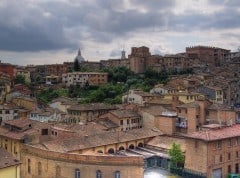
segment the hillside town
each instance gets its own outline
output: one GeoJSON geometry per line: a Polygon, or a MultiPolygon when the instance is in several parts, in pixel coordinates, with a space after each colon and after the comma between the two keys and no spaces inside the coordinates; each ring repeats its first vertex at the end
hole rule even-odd
{"type": "Polygon", "coordinates": [[[61,64],[31,65],[22,66],[5,63],[3,59],[0,63],[0,175],[14,175],[18,178],[51,178],[55,177],[68,178],[72,177],[77,178],[105,177],[110,178],[143,178],[146,170],[153,167],[164,170],[178,176],[190,178],[216,178],[240,175],[240,53],[217,47],[203,46],[190,46],[182,53],[167,55],[152,55],[149,48],[145,46],[131,48],[131,52],[127,57],[124,50],[119,52],[119,58],[96,61],[86,60],[79,49],[75,58],[70,62],[65,62],[61,64]],[[181,150],[182,160],[177,160],[170,154],[175,144],[181,150]]]}

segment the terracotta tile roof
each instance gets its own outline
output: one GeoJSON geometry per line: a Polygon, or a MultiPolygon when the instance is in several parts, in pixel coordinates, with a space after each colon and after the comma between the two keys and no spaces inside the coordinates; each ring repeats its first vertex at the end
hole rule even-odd
{"type": "Polygon", "coordinates": [[[182,138],[173,137],[165,136],[159,136],[155,137],[145,144],[147,145],[159,148],[159,149],[163,149],[168,150],[171,148],[173,143],[179,144],[181,145],[181,149],[184,153],[186,151],[186,147],[185,140],[182,138]]]}
{"type": "Polygon", "coordinates": [[[6,128],[2,128],[1,126],[0,131],[0,135],[11,139],[20,140],[25,139],[23,138],[27,135],[34,135],[40,132],[36,129],[30,129],[23,132],[17,132],[11,131],[6,128]]]}
{"type": "Polygon", "coordinates": [[[172,111],[171,110],[164,108],[166,107],[160,106],[148,106],[150,107],[143,108],[142,111],[146,112],[155,116],[159,116],[162,115],[163,111],[164,112],[172,111]]]}
{"type": "Polygon", "coordinates": [[[57,98],[51,101],[53,102],[50,103],[59,102],[61,102],[64,106],[64,104],[67,105],[77,104],[77,101],[75,101],[69,98],[65,97],[60,97],[58,98],[57,98]]]}
{"type": "Polygon", "coordinates": [[[81,111],[96,110],[111,110],[116,108],[115,106],[103,103],[92,103],[88,104],[83,104],[73,105],[68,108],[68,110],[76,110],[81,111]]]}
{"type": "Polygon", "coordinates": [[[222,104],[213,104],[207,107],[208,110],[232,110],[233,112],[233,110],[230,106],[222,104]]]}
{"type": "Polygon", "coordinates": [[[73,132],[78,133],[78,135],[90,135],[103,132],[108,128],[100,124],[93,122],[89,122],[86,124],[57,124],[52,127],[53,129],[58,130],[73,132]]]}
{"type": "Polygon", "coordinates": [[[29,119],[19,118],[21,119],[15,119],[9,120],[4,122],[5,125],[9,125],[14,126],[20,128],[22,128],[28,126],[32,124],[32,121],[29,119]]]}
{"type": "Polygon", "coordinates": [[[119,125],[113,121],[107,118],[102,118],[97,121],[97,122],[108,129],[115,128],[119,127],[119,125]]]}
{"type": "Polygon", "coordinates": [[[190,102],[192,103],[188,103],[177,106],[179,108],[196,108],[200,107],[198,103],[199,102],[190,102]]]}
{"type": "Polygon", "coordinates": [[[151,104],[166,105],[170,105],[174,102],[172,100],[168,99],[159,98],[155,98],[147,101],[145,102],[151,104]]]}
{"type": "Polygon", "coordinates": [[[135,89],[134,94],[139,95],[143,97],[153,97],[154,95],[147,92],[136,90],[135,89]]]}
{"type": "Polygon", "coordinates": [[[119,119],[124,118],[136,117],[140,117],[140,115],[133,111],[129,110],[112,110],[114,111],[110,111],[110,113],[118,117],[119,119]]]}
{"type": "Polygon", "coordinates": [[[22,140],[26,135],[32,135],[41,134],[40,129],[42,128],[46,128],[50,127],[50,124],[37,121],[28,119],[15,119],[7,121],[8,125],[2,126],[0,128],[0,135],[5,137],[18,140],[22,140]],[[27,129],[15,131],[16,130],[10,130],[8,126],[10,125],[15,127],[19,128],[27,126],[29,126],[30,123],[31,125],[31,127],[27,128],[27,129]]]}
{"type": "Polygon", "coordinates": [[[8,152],[4,149],[2,148],[0,148],[0,169],[8,167],[18,165],[22,163],[18,160],[18,159],[13,156],[8,152]]]}
{"type": "Polygon", "coordinates": [[[158,130],[146,129],[134,129],[134,130],[119,132],[106,132],[104,133],[87,136],[82,136],[77,138],[73,138],[58,140],[51,141],[43,143],[43,144],[46,148],[50,150],[54,150],[60,152],[71,152],[84,149],[113,144],[118,143],[130,141],[138,139],[150,138],[155,136],[162,135],[164,134],[158,130]]]}
{"type": "Polygon", "coordinates": [[[230,127],[224,127],[219,129],[211,130],[205,130],[194,132],[195,133],[185,135],[186,137],[196,139],[207,141],[212,141],[225,139],[235,137],[239,137],[240,135],[240,125],[238,124],[237,124],[230,127]]]}

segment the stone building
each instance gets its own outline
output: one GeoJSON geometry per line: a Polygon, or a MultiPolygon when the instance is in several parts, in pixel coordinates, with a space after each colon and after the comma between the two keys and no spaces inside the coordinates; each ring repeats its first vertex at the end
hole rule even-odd
{"type": "Polygon", "coordinates": [[[45,83],[47,75],[48,76],[55,76],[62,77],[62,74],[68,72],[68,66],[65,64],[52,64],[46,65],[46,64],[44,65],[28,66],[27,65],[26,70],[30,71],[31,81],[37,83],[45,83]]]}
{"type": "Polygon", "coordinates": [[[0,177],[3,178],[20,178],[20,166],[21,162],[16,158],[6,151],[5,149],[1,148],[0,149],[0,177]]]}
{"type": "Polygon", "coordinates": [[[63,84],[67,86],[74,85],[80,85],[78,86],[82,87],[90,85],[88,86],[99,86],[107,83],[108,81],[108,75],[107,73],[95,72],[74,72],[70,73],[67,73],[62,75],[62,80],[63,84]]]}
{"type": "Polygon", "coordinates": [[[66,122],[69,123],[80,123],[78,122],[86,123],[92,121],[96,119],[101,115],[105,114],[109,111],[114,110],[117,108],[114,106],[102,103],[91,103],[89,104],[83,104],[71,105],[67,110],[66,122]]]}
{"type": "Polygon", "coordinates": [[[44,178],[61,177],[66,178],[81,174],[81,177],[86,178],[98,176],[107,177],[115,177],[117,176],[129,178],[136,177],[143,178],[144,168],[144,161],[143,156],[135,155],[120,155],[120,152],[124,150],[132,150],[137,147],[143,147],[147,141],[154,137],[163,134],[159,130],[141,129],[130,130],[126,132],[107,132],[105,131],[99,132],[96,125],[87,125],[88,128],[81,129],[82,125],[71,126],[55,128],[56,126],[35,121],[18,119],[12,121],[6,122],[4,126],[0,127],[0,147],[4,148],[11,153],[19,157],[22,163],[21,170],[21,177],[29,178],[32,177],[40,177],[44,178]]]}
{"type": "Polygon", "coordinates": [[[0,73],[3,73],[9,75],[9,76],[11,80],[11,81],[15,78],[16,74],[16,66],[13,65],[8,63],[2,63],[0,60],[0,73]]]}
{"type": "Polygon", "coordinates": [[[101,116],[100,115],[100,120],[102,119],[106,119],[106,118],[111,121],[115,123],[118,125],[118,129],[119,131],[123,131],[135,129],[142,128],[143,124],[142,123],[142,119],[140,115],[136,112],[129,110],[121,109],[123,110],[118,109],[120,110],[113,110],[108,112],[108,113],[101,116]]]}
{"type": "Polygon", "coordinates": [[[239,148],[240,140],[240,125],[235,125],[231,127],[227,127],[213,126],[210,130],[209,128],[201,131],[195,132],[191,134],[186,136],[186,142],[187,150],[185,156],[185,168],[191,172],[199,173],[208,177],[218,178],[219,177],[227,177],[228,174],[239,174],[240,170],[240,146],[239,148]]]}
{"type": "Polygon", "coordinates": [[[125,96],[124,94],[122,97],[122,102],[125,103],[134,103],[139,105],[143,105],[148,101],[154,99],[155,97],[154,95],[147,92],[143,92],[142,90],[134,89],[130,90],[129,91],[125,96]]]}
{"type": "Polygon", "coordinates": [[[31,82],[31,78],[30,71],[29,71],[25,69],[27,68],[23,67],[18,66],[16,69],[16,76],[19,75],[20,75],[24,77],[26,83],[30,83],[31,82]]]}
{"type": "Polygon", "coordinates": [[[205,63],[211,67],[218,66],[222,65],[227,59],[229,55],[230,51],[230,50],[215,47],[203,46],[195,46],[191,47],[187,47],[186,49],[186,53],[188,57],[195,58],[199,58],[201,62],[205,63]]]}
{"type": "Polygon", "coordinates": [[[0,126],[1,124],[1,123],[6,121],[19,118],[18,109],[20,108],[13,105],[7,104],[2,104],[4,105],[0,105],[0,126]]]}
{"type": "Polygon", "coordinates": [[[147,58],[151,56],[150,51],[149,53],[149,48],[144,46],[138,48],[136,47],[132,47],[131,52],[131,53],[128,57],[130,64],[130,70],[131,70],[136,73],[140,73],[140,74],[145,72],[146,68],[147,58]]]}

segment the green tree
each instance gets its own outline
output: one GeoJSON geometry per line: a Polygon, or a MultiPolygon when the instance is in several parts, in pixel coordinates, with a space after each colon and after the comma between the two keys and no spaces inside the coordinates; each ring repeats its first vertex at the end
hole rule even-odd
{"type": "Polygon", "coordinates": [[[22,75],[17,75],[14,81],[15,84],[25,84],[26,82],[25,81],[25,77],[22,75]]]}
{"type": "Polygon", "coordinates": [[[181,149],[180,144],[173,143],[171,148],[168,153],[169,154],[172,165],[173,166],[178,167],[183,165],[185,160],[185,158],[183,154],[181,149]]]}

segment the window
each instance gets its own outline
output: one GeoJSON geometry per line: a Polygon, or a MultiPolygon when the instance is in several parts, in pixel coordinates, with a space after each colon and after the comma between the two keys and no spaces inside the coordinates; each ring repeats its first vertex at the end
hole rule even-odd
{"type": "Polygon", "coordinates": [[[239,155],[237,150],[236,153],[236,158],[239,158],[239,155]]]}
{"type": "Polygon", "coordinates": [[[28,165],[27,166],[27,170],[30,175],[31,171],[31,160],[29,158],[27,161],[28,165]]]}
{"type": "Polygon", "coordinates": [[[231,160],[231,153],[228,153],[228,160],[231,160]]]}
{"type": "Polygon", "coordinates": [[[38,174],[39,176],[42,175],[42,166],[41,162],[38,162],[38,174]]]}
{"type": "Polygon", "coordinates": [[[75,171],[75,178],[80,178],[80,171],[81,170],[77,169],[75,171]]]}
{"type": "Polygon", "coordinates": [[[120,178],[120,171],[115,171],[115,178],[120,178]]]}
{"type": "Polygon", "coordinates": [[[127,124],[129,124],[129,119],[127,119],[127,124]]]}
{"type": "Polygon", "coordinates": [[[44,135],[48,135],[48,129],[42,129],[41,133],[42,132],[41,134],[44,135]]]}
{"type": "Polygon", "coordinates": [[[217,141],[217,148],[220,149],[221,149],[221,146],[222,142],[221,141],[217,141]]]}
{"type": "Polygon", "coordinates": [[[237,137],[236,140],[236,145],[239,145],[240,143],[240,137],[237,137]]]}
{"type": "Polygon", "coordinates": [[[235,166],[235,173],[238,174],[239,172],[239,163],[236,163],[235,166]]]}
{"type": "Polygon", "coordinates": [[[228,173],[231,173],[231,165],[228,165],[228,173]]]}
{"type": "Polygon", "coordinates": [[[230,138],[228,141],[228,146],[231,147],[232,145],[232,140],[230,138]]]}
{"type": "Polygon", "coordinates": [[[219,160],[220,164],[222,161],[222,155],[220,155],[219,160]]]}
{"type": "Polygon", "coordinates": [[[120,120],[120,125],[123,125],[123,120],[120,120]]]}
{"type": "Polygon", "coordinates": [[[102,172],[99,170],[97,170],[96,173],[96,178],[102,178],[102,172]]]}

